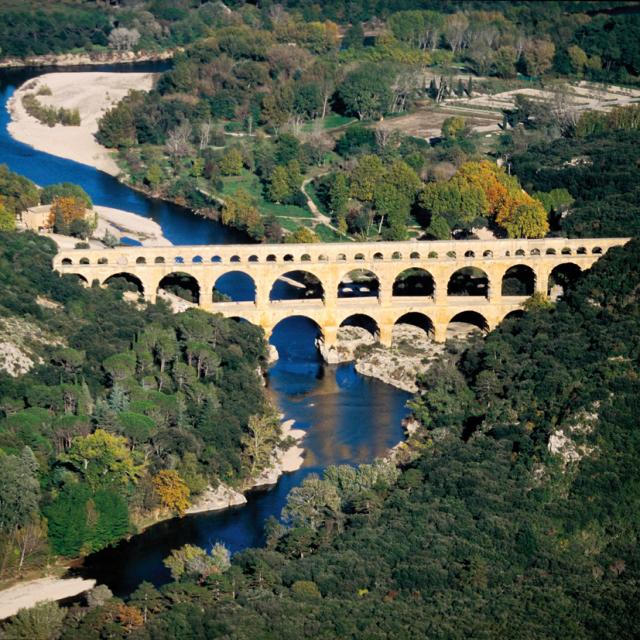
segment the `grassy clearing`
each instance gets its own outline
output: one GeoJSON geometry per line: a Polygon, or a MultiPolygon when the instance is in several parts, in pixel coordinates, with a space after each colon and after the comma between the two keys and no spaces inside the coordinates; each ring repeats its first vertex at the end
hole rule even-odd
{"type": "Polygon", "coordinates": [[[305,190],[309,197],[312,201],[324,215],[330,216],[330,212],[326,208],[323,203],[318,196],[316,182],[312,181],[305,186],[305,190]]]}
{"type": "MultiPolygon", "coordinates": [[[[357,119],[336,114],[332,114],[327,116],[321,121],[322,125],[322,129],[326,131],[347,126],[357,121],[357,119]]],[[[313,131],[313,123],[311,122],[302,126],[302,131],[307,133],[313,131]]]]}
{"type": "Polygon", "coordinates": [[[313,214],[306,208],[295,205],[276,204],[265,200],[260,182],[256,176],[243,169],[243,173],[239,176],[226,177],[222,179],[223,185],[221,196],[232,196],[240,189],[246,191],[255,201],[258,208],[263,215],[273,215],[279,218],[285,217],[290,218],[312,218],[313,214]]]}
{"type": "Polygon", "coordinates": [[[313,229],[318,236],[322,242],[343,242],[349,239],[344,236],[342,236],[329,227],[323,224],[319,224],[313,229]]]}

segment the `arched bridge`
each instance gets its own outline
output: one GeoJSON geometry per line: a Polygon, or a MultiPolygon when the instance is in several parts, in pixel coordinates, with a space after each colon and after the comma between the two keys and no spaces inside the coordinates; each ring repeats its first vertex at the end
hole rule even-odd
{"type": "Polygon", "coordinates": [[[565,279],[588,268],[613,246],[625,244],[628,239],[577,239],[549,238],[536,240],[415,241],[364,243],[147,247],[63,250],[53,260],[54,269],[63,274],[76,274],[90,283],[102,284],[119,275],[134,283],[147,300],[155,302],[158,290],[172,283],[188,288],[201,308],[230,317],[238,317],[263,327],[268,337],[278,322],[292,316],[305,316],[315,321],[322,331],[326,346],[334,346],[339,326],[357,323],[354,318],[370,320],[382,344],[390,344],[394,325],[403,319],[418,320],[432,333],[435,340],[444,341],[449,323],[466,317],[485,330],[492,329],[508,315],[519,310],[523,301],[535,291],[548,293],[554,285],[562,285],[565,279]],[[225,291],[224,283],[231,276],[244,281],[244,294],[231,299],[219,293],[225,291]]]}

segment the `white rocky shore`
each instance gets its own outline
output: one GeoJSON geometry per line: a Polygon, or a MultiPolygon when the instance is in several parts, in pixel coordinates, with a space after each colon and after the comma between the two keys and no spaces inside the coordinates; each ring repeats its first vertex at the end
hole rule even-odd
{"type": "MultiPolygon", "coordinates": [[[[247,490],[259,487],[274,485],[283,473],[291,472],[300,468],[304,461],[304,449],[298,444],[305,437],[305,431],[301,429],[293,429],[294,420],[288,420],[282,423],[282,438],[285,442],[291,438],[297,442],[288,448],[276,448],[273,454],[270,466],[259,476],[255,478],[247,490]]],[[[241,492],[221,483],[216,489],[209,487],[185,513],[192,514],[220,510],[245,504],[247,500],[246,496],[241,492]]]]}
{"type": "Polygon", "coordinates": [[[413,393],[417,391],[416,380],[417,374],[422,371],[444,351],[444,345],[433,341],[421,328],[406,324],[399,324],[394,327],[392,346],[388,348],[378,344],[371,333],[360,327],[343,327],[339,329],[337,346],[327,349],[319,343],[321,354],[325,361],[332,364],[354,361],[356,370],[363,375],[375,378],[408,392],[413,393]]]}

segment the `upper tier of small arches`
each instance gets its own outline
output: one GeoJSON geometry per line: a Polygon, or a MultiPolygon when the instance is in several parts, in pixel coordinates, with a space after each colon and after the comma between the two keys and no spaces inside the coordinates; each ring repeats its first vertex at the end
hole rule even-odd
{"type": "MultiPolygon", "coordinates": [[[[405,253],[397,251],[391,253],[375,252],[372,257],[373,261],[398,260],[420,260],[424,259],[433,260],[471,259],[480,258],[484,259],[550,255],[589,255],[587,247],[581,246],[574,250],[570,247],[563,247],[558,250],[554,248],[541,249],[535,248],[525,251],[525,249],[508,250],[503,252],[499,255],[497,251],[489,250],[478,252],[471,250],[464,251],[459,257],[457,252],[452,250],[441,254],[435,251],[413,251],[405,253]]],[[[286,253],[280,258],[275,254],[269,254],[262,260],[257,254],[252,254],[244,259],[239,255],[233,255],[227,258],[219,255],[212,255],[178,256],[168,257],[160,256],[148,258],[142,255],[135,257],[134,264],[195,264],[218,263],[257,263],[261,262],[272,263],[283,262],[287,263],[302,262],[329,262],[330,258],[325,254],[303,253],[297,256],[291,253],[286,253]]],[[[345,253],[337,253],[334,262],[361,261],[366,261],[365,253],[359,252],[349,256],[345,253]]],[[[102,265],[115,264],[121,265],[129,264],[128,259],[120,254],[111,263],[108,256],[99,257],[93,264],[102,265]]],[[[601,246],[594,246],[589,253],[596,255],[600,255],[604,252],[601,246]]],[[[92,263],[89,257],[81,257],[76,264],[88,265],[92,263]]],[[[61,265],[74,265],[73,258],[63,257],[61,261],[61,265]]]]}

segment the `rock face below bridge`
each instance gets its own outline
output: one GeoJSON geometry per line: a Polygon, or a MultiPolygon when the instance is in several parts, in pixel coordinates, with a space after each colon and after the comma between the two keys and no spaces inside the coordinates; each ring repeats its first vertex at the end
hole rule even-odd
{"type": "Polygon", "coordinates": [[[333,364],[355,361],[355,368],[361,374],[372,377],[411,393],[417,391],[416,379],[418,372],[424,372],[428,367],[444,350],[444,344],[435,342],[420,328],[407,324],[399,324],[394,327],[392,346],[388,348],[380,345],[368,331],[359,327],[344,327],[339,330],[337,346],[327,349],[321,344],[319,345],[321,353],[326,362],[333,364]]]}

